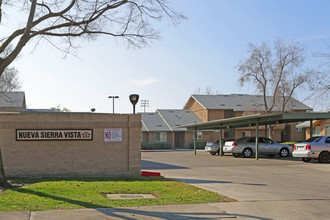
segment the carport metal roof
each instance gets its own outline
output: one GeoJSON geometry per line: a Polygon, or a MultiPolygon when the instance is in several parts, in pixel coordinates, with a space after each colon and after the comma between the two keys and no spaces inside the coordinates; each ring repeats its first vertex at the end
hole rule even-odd
{"type": "MultiPolygon", "coordinates": [[[[310,121],[310,125],[312,128],[312,121],[315,120],[330,119],[330,113],[283,113],[281,114],[257,114],[245,116],[229,118],[211,121],[203,123],[198,123],[189,125],[181,126],[182,127],[187,128],[187,130],[201,130],[220,129],[220,155],[221,157],[222,140],[221,142],[222,136],[222,129],[229,128],[248,127],[252,126],[256,126],[256,159],[258,159],[258,127],[261,125],[265,125],[276,124],[297,122],[304,121],[310,121]]],[[[196,133],[194,136],[194,142],[196,142],[196,133]]],[[[195,153],[196,155],[196,147],[194,147],[195,153]]]]}
{"type": "Polygon", "coordinates": [[[224,128],[232,128],[243,127],[256,126],[256,124],[261,125],[278,124],[285,123],[298,122],[312,120],[330,119],[330,113],[283,113],[281,114],[257,114],[245,116],[236,117],[223,119],[210,121],[209,122],[199,123],[181,126],[186,128],[189,130],[196,130],[194,129],[201,130],[215,129],[224,128]]]}

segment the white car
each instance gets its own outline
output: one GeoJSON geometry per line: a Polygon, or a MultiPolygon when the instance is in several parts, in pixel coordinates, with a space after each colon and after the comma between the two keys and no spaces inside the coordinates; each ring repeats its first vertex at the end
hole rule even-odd
{"type": "MultiPolygon", "coordinates": [[[[217,155],[221,154],[219,152],[220,147],[219,149],[219,140],[218,140],[211,142],[207,142],[205,147],[205,151],[210,153],[210,154],[214,156],[214,155],[219,154],[217,155]]],[[[225,141],[234,140],[232,139],[223,139],[222,144],[223,142],[222,146],[224,146],[225,141]]]]}
{"type": "Polygon", "coordinates": [[[330,136],[316,136],[318,137],[313,137],[301,143],[296,143],[294,146],[293,157],[298,157],[305,162],[309,162],[311,159],[315,159],[319,160],[319,162],[323,163],[330,162],[330,136]]]}
{"type": "MultiPolygon", "coordinates": [[[[243,157],[251,157],[254,153],[255,155],[255,150],[256,146],[255,145],[256,137],[243,137],[233,141],[229,141],[225,142],[225,144],[223,148],[223,152],[226,153],[232,153],[234,157],[239,157],[237,156],[243,155],[243,157]]],[[[267,155],[271,157],[278,155],[282,157],[286,157],[290,156],[293,150],[292,146],[280,144],[268,138],[264,137],[258,137],[258,149],[259,155],[267,155]]]]}

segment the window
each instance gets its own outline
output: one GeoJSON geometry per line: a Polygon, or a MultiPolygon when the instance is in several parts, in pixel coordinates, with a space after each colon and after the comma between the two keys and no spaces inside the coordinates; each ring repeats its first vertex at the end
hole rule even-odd
{"type": "Polygon", "coordinates": [[[330,137],[327,137],[325,141],[325,143],[330,143],[330,137]]]}
{"type": "Polygon", "coordinates": [[[325,128],[325,135],[330,135],[330,125],[326,125],[325,128]]]}
{"type": "MultiPolygon", "coordinates": [[[[255,138],[251,138],[246,141],[248,143],[255,143],[255,138]]],[[[259,141],[259,140],[258,139],[258,141],[259,141]]]]}
{"type": "MultiPolygon", "coordinates": [[[[296,132],[302,132],[302,128],[301,127],[299,128],[296,127],[296,132]]],[[[300,123],[298,122],[295,124],[298,125],[300,123]]]]}
{"type": "Polygon", "coordinates": [[[242,131],[242,137],[244,137],[251,136],[250,131],[242,131]]]}
{"type": "Polygon", "coordinates": [[[264,142],[264,143],[273,144],[275,143],[270,139],[268,138],[263,138],[264,142]]]}
{"type": "Polygon", "coordinates": [[[203,133],[201,131],[197,131],[197,139],[203,139],[203,133]]]}
{"type": "Polygon", "coordinates": [[[313,130],[312,135],[315,136],[319,136],[320,134],[320,127],[319,126],[317,127],[313,127],[313,129],[312,132],[313,130]]]}
{"type": "Polygon", "coordinates": [[[156,132],[155,135],[155,142],[166,142],[167,138],[167,136],[166,132],[156,132]]]}

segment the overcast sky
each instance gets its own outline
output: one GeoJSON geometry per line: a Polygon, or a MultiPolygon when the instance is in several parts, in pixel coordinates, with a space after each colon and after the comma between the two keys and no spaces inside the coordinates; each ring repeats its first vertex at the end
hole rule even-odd
{"type": "MultiPolygon", "coordinates": [[[[312,55],[317,52],[330,52],[330,48],[323,42],[330,43],[330,0],[220,0],[173,0],[173,8],[187,16],[187,20],[175,27],[169,25],[166,21],[155,26],[161,33],[161,40],[154,42],[149,48],[128,50],[125,44],[108,37],[100,37],[95,41],[80,41],[81,48],[77,51],[77,57],[69,56],[63,59],[64,54],[45,42],[41,42],[36,49],[30,45],[24,49],[20,57],[14,64],[19,69],[28,108],[48,108],[60,105],[73,111],[88,112],[91,108],[95,108],[97,112],[112,112],[112,100],[108,99],[108,95],[116,95],[120,97],[115,102],[115,113],[128,113],[133,111],[128,98],[130,94],[135,93],[140,94],[140,100],[149,100],[148,112],[152,112],[158,109],[182,109],[190,97],[199,87],[203,92],[206,87],[211,87],[214,92],[221,94],[255,94],[254,88],[240,88],[237,83],[239,76],[236,67],[239,61],[247,57],[247,43],[260,44],[264,42],[271,43],[278,37],[288,40],[297,40],[306,46],[307,57],[306,66],[314,68],[326,61],[312,55]]],[[[137,103],[137,111],[142,112],[143,108],[137,103]]],[[[311,101],[303,102],[314,107],[311,101]]]]}

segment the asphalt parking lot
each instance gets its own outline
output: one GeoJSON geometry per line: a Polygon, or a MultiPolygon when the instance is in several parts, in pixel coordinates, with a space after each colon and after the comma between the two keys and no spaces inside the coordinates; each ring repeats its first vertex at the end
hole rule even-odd
{"type": "Polygon", "coordinates": [[[213,205],[218,208],[232,214],[245,219],[330,219],[330,164],[322,164],[315,161],[309,163],[305,163],[295,158],[284,158],[277,157],[271,158],[263,157],[258,160],[254,158],[235,158],[229,155],[221,157],[217,156],[211,156],[208,152],[198,151],[196,156],[192,151],[170,151],[166,152],[142,152],[142,169],[147,170],[160,171],[162,176],[180,181],[222,194],[237,200],[239,202],[218,203],[213,205]]]}

